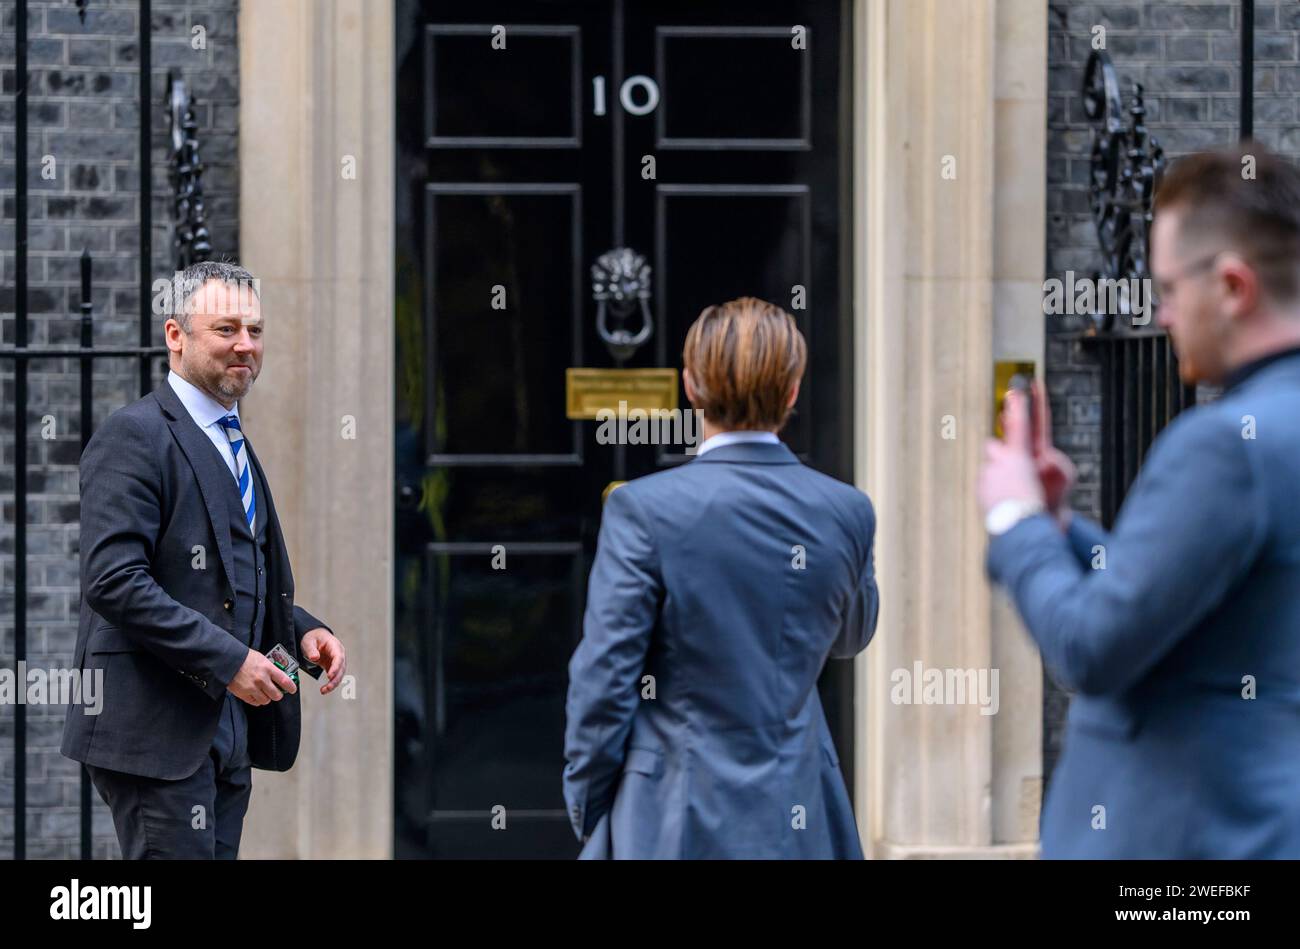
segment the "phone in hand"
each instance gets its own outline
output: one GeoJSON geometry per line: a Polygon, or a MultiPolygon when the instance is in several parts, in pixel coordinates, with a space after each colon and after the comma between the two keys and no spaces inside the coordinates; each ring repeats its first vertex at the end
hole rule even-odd
{"type": "Polygon", "coordinates": [[[299,686],[299,679],[297,673],[299,668],[299,664],[282,645],[278,643],[265,654],[274,664],[288,675],[295,685],[299,686]]]}
{"type": "Polygon", "coordinates": [[[1035,390],[1029,378],[1021,374],[1017,373],[1009,380],[1008,391],[1017,391],[1022,394],[1029,417],[1031,444],[1035,449],[1039,443],[1039,414],[1036,402],[1035,390]]]}

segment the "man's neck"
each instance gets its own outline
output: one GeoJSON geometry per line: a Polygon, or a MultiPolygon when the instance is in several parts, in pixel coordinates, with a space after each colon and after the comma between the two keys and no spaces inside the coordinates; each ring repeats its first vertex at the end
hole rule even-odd
{"type": "Polygon", "coordinates": [[[191,379],[184,373],[180,367],[169,363],[169,369],[191,385],[208,395],[228,410],[234,409],[235,400],[229,401],[218,393],[213,392],[197,382],[191,379]]]}
{"type": "Polygon", "coordinates": [[[775,429],[730,429],[719,426],[709,422],[706,417],[702,423],[702,441],[706,441],[713,436],[733,431],[775,432],[775,429]]]}
{"type": "Polygon", "coordinates": [[[1277,317],[1269,321],[1269,331],[1251,334],[1247,338],[1239,339],[1225,360],[1226,368],[1225,377],[1229,377],[1242,368],[1254,362],[1282,352],[1300,347],[1300,313],[1277,317]]]}

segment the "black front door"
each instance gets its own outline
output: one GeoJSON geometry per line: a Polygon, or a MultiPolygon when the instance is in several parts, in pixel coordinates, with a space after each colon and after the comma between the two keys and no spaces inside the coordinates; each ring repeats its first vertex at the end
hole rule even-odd
{"type": "MultiPolygon", "coordinates": [[[[598,444],[596,423],[566,418],[565,369],[617,365],[597,331],[590,267],[606,250],[629,247],[651,266],[653,334],[626,362],[627,367],[678,367],[686,329],[704,306],[743,295],[764,297],[794,312],[812,354],[795,416],[782,438],[809,464],[844,480],[852,479],[850,208],[849,4],[816,0],[670,0],[479,0],[469,3],[397,0],[397,195],[395,810],[397,856],[570,856],[578,851],[560,794],[567,662],[580,637],[585,592],[606,485],[685,461],[681,447],[598,444]]],[[[836,662],[820,685],[846,773],[852,771],[852,665],[836,662]]]]}

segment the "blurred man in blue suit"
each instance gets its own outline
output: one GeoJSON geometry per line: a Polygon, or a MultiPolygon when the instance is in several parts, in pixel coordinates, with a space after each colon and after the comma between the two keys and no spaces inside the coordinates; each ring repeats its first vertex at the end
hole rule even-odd
{"type": "Polygon", "coordinates": [[[1011,593],[1052,674],[1074,692],[1063,755],[1052,778],[1042,822],[1042,852],[1047,857],[1195,858],[1300,858],[1300,378],[1300,171],[1258,147],[1189,156],[1174,166],[1157,191],[1151,267],[1160,299],[1159,322],[1170,332],[1184,382],[1224,384],[1222,398],[1182,413],[1156,440],[1110,534],[1064,507],[1073,469],[1047,442],[1048,418],[1040,407],[1037,439],[1032,434],[1024,399],[1012,395],[1006,411],[1006,441],[990,443],[979,489],[991,536],[989,571],[1011,593]]]}
{"type": "Polygon", "coordinates": [[[816,688],[826,658],[850,658],[866,647],[876,627],[878,600],[872,557],[874,513],[866,494],[802,465],[777,437],[795,403],[806,362],[806,344],[791,315],[770,303],[746,297],[706,309],[689,329],[684,351],[686,395],[703,416],[704,441],[690,464],[631,482],[608,495],[589,587],[583,638],[570,663],[563,789],[584,858],[862,858],[857,827],[816,688]]]}

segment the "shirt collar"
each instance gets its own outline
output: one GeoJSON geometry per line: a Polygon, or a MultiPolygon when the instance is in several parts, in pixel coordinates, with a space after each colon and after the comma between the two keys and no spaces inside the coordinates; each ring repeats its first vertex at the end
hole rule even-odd
{"type": "Polygon", "coordinates": [[[768,431],[729,431],[719,433],[707,439],[700,445],[695,454],[697,458],[703,455],[710,450],[732,444],[743,443],[756,443],[779,444],[779,438],[775,433],[768,431]]]}
{"type": "Polygon", "coordinates": [[[1259,371],[1274,362],[1290,357],[1300,355],[1300,347],[1289,347],[1269,354],[1242,365],[1230,373],[1225,380],[1225,390],[1235,389],[1259,371]]]}
{"type": "Polygon", "coordinates": [[[169,370],[168,381],[187,411],[199,427],[205,429],[225,417],[232,414],[238,418],[239,413],[238,401],[232,409],[227,409],[207,393],[192,384],[173,370],[169,370]]]}

